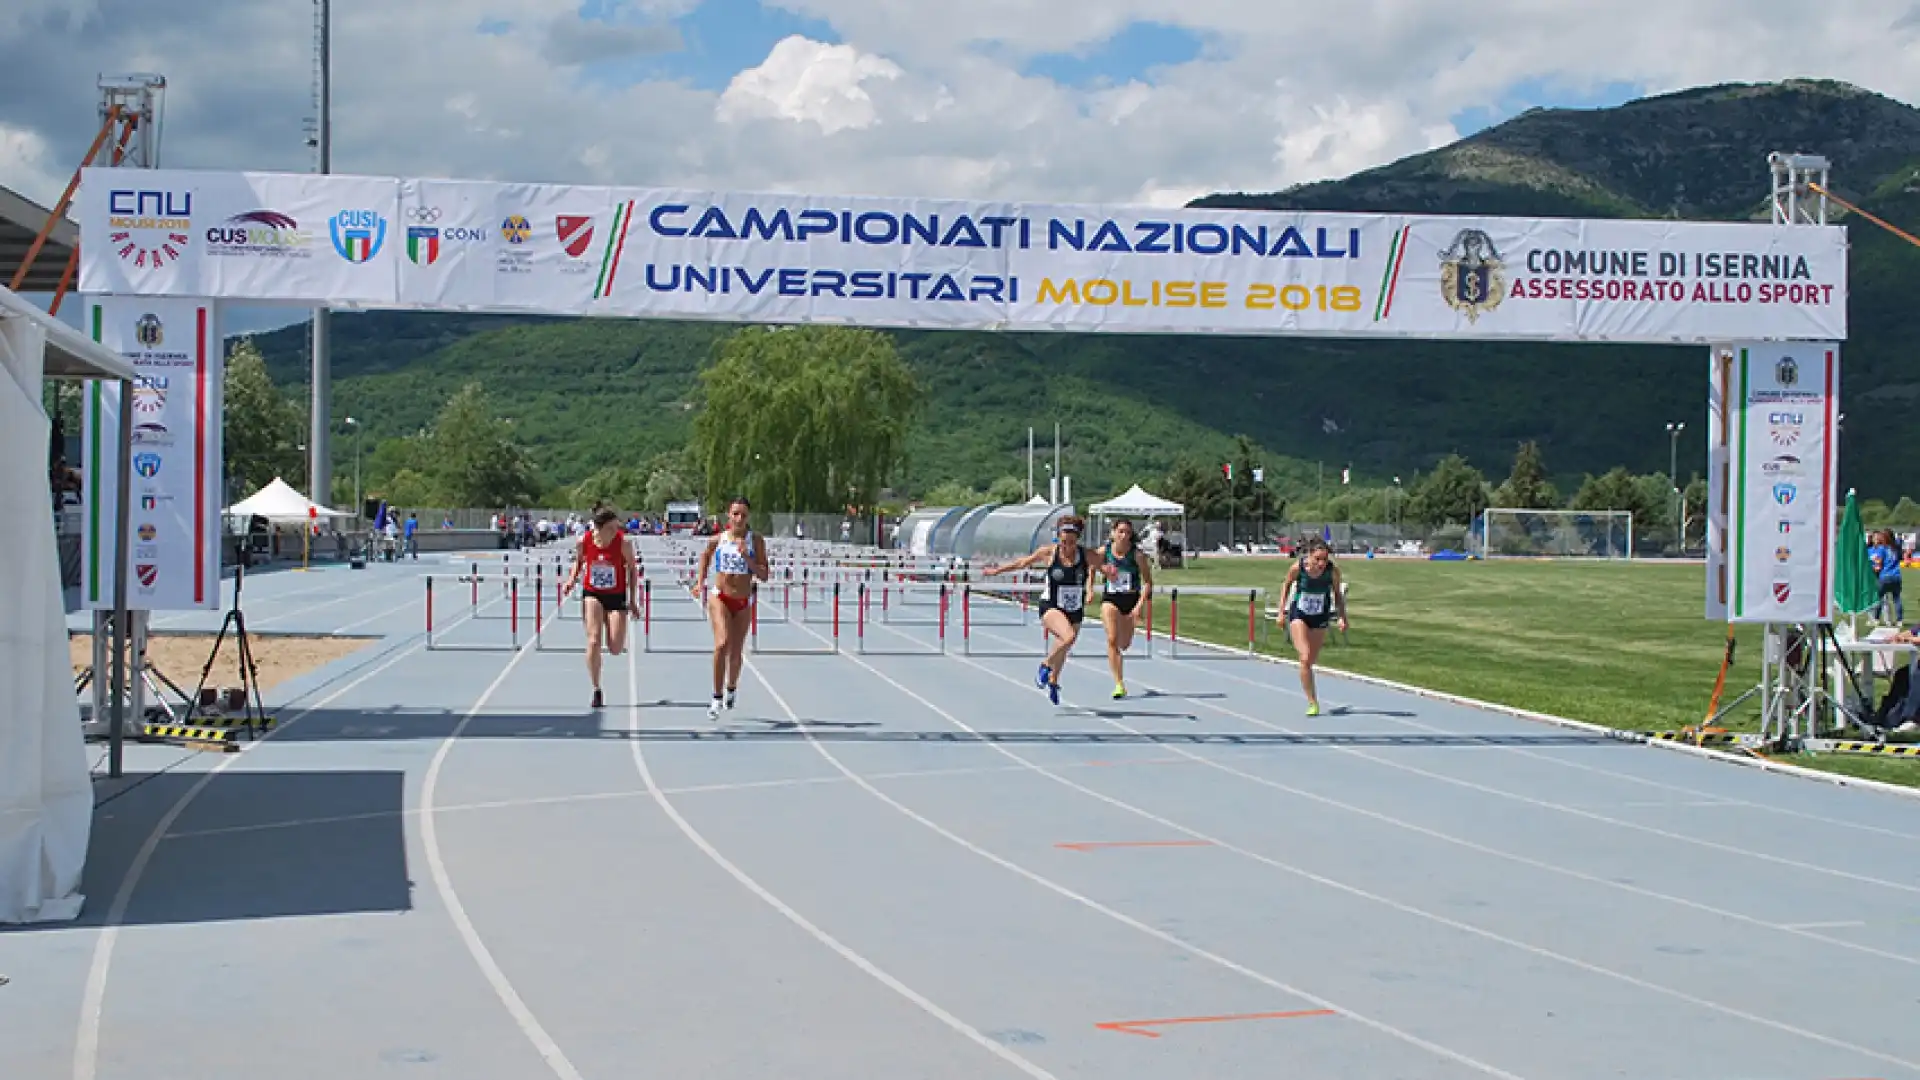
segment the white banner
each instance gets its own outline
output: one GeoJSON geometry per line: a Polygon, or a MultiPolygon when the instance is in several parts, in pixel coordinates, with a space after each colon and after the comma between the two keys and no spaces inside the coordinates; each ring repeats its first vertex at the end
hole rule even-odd
{"type": "Polygon", "coordinates": [[[1836,345],[1821,343],[1745,343],[1738,346],[1732,366],[1734,417],[1731,463],[1730,621],[1741,623],[1823,623],[1831,621],[1836,510],[1839,355],[1836,345]]]}
{"type": "MultiPolygon", "coordinates": [[[[199,300],[105,296],[88,298],[88,332],[97,341],[127,357],[138,375],[133,392],[132,484],[128,599],[130,610],[217,609],[220,599],[223,360],[213,304],[199,300]]],[[[83,411],[85,525],[82,544],[82,604],[90,609],[114,606],[114,560],[118,481],[119,383],[88,382],[83,411]]]]}
{"type": "Polygon", "coordinates": [[[1846,327],[1846,239],[1841,227],[1613,220],[1462,218],[1399,215],[1152,209],[887,198],[849,198],[286,174],[87,169],[76,208],[83,235],[108,241],[82,245],[81,288],[87,291],[430,309],[939,328],[1683,343],[1746,339],[1843,340],[1846,327]]]}

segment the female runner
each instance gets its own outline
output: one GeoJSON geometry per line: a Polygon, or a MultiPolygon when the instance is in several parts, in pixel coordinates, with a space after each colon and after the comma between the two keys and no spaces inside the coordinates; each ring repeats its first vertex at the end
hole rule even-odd
{"type": "Polygon", "coordinates": [[[1123,654],[1130,645],[1144,607],[1150,600],[1153,584],[1149,561],[1140,558],[1131,522],[1121,518],[1112,524],[1109,544],[1099,552],[1098,566],[1104,582],[1101,610],[1102,624],[1106,635],[1109,666],[1115,681],[1112,697],[1117,700],[1126,697],[1123,654]]]}
{"type": "Polygon", "coordinates": [[[1046,587],[1039,604],[1042,623],[1054,643],[1038,668],[1035,684],[1048,691],[1051,703],[1058,704],[1060,695],[1059,673],[1078,635],[1078,629],[1083,619],[1086,587],[1089,579],[1089,559],[1079,543],[1084,521],[1074,515],[1062,518],[1057,527],[1058,541],[1011,563],[985,568],[986,577],[1030,568],[1044,561],[1047,565],[1046,587]]]}
{"type": "Polygon", "coordinates": [[[603,507],[593,515],[593,527],[582,534],[572,570],[561,592],[562,598],[584,581],[581,607],[587,635],[586,662],[593,687],[592,708],[604,707],[601,683],[603,637],[607,651],[618,657],[625,649],[630,611],[637,607],[638,576],[635,557],[627,537],[621,531],[615,511],[603,507]]]}
{"type": "Polygon", "coordinates": [[[1308,542],[1305,556],[1288,571],[1282,593],[1289,598],[1280,618],[1288,626],[1290,639],[1300,658],[1299,673],[1302,687],[1308,702],[1307,715],[1316,716],[1320,714],[1313,668],[1323,644],[1329,620],[1335,617],[1343,634],[1349,626],[1339,569],[1333,565],[1331,550],[1324,540],[1314,539],[1308,542]]]}
{"type": "Polygon", "coordinates": [[[715,535],[701,556],[694,592],[705,597],[715,642],[713,656],[713,695],[708,711],[709,719],[718,719],[723,705],[729,710],[735,707],[738,680],[743,666],[743,652],[752,619],[751,605],[755,580],[767,581],[770,573],[765,545],[749,530],[749,500],[739,496],[728,505],[727,528],[715,535]],[[707,591],[707,576],[710,568],[715,576],[710,595],[707,591]]]}

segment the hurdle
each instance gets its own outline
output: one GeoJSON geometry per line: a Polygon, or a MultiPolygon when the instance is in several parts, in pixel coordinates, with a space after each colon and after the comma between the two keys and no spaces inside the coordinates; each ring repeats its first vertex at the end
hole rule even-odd
{"type": "Polygon", "coordinates": [[[759,619],[761,587],[756,581],[750,599],[751,612],[748,649],[755,655],[836,655],[840,653],[841,587],[840,582],[834,582],[831,595],[831,630],[827,645],[819,647],[787,647],[767,648],[760,645],[759,638],[759,619]]]}
{"type": "MultiPolygon", "coordinates": [[[[576,646],[558,646],[549,644],[543,635],[547,624],[564,618],[567,601],[571,598],[577,607],[580,602],[578,596],[564,591],[564,579],[560,576],[556,566],[555,597],[550,612],[546,605],[544,566],[536,564],[534,574],[533,631],[535,652],[585,653],[586,649],[584,634],[581,643],[576,646]]],[[[631,635],[631,621],[639,613],[629,612],[629,634],[631,635]]]]}
{"type": "MultiPolygon", "coordinates": [[[[696,647],[684,646],[661,646],[654,643],[651,636],[652,627],[657,618],[653,596],[653,579],[647,578],[641,580],[641,609],[640,613],[642,648],[643,653],[698,655],[711,655],[714,649],[710,643],[696,647]]],[[[699,598],[692,596],[690,587],[676,590],[687,594],[691,606],[701,614],[701,618],[668,618],[660,621],[677,622],[704,621],[705,612],[699,598]]]]}
{"type": "MultiPolygon", "coordinates": [[[[948,624],[952,593],[946,584],[940,584],[937,616],[932,622],[902,624],[933,626],[937,628],[936,642],[921,648],[875,649],[867,645],[865,631],[873,601],[873,589],[867,582],[861,582],[858,586],[856,625],[856,650],[860,655],[883,656],[942,656],[947,654],[948,624]]],[[[896,630],[898,635],[916,643],[920,640],[917,636],[896,630]]]]}
{"type": "Polygon", "coordinates": [[[1182,595],[1227,597],[1245,595],[1247,599],[1247,635],[1245,649],[1189,641],[1189,645],[1197,645],[1208,655],[1217,658],[1250,658],[1258,655],[1258,645],[1264,627],[1260,618],[1261,602],[1265,592],[1263,588],[1245,588],[1230,586],[1185,586],[1169,588],[1168,625],[1165,637],[1168,658],[1179,658],[1181,640],[1179,636],[1179,602],[1182,595]]]}
{"type": "MultiPolygon", "coordinates": [[[[1037,654],[1032,650],[984,650],[973,643],[972,631],[975,626],[1022,627],[1029,625],[1029,614],[1034,609],[1028,598],[1044,593],[1047,587],[1044,583],[1016,582],[1001,584],[968,583],[961,586],[960,609],[962,655],[970,657],[995,658],[1028,658],[1037,654]],[[990,602],[979,606],[981,611],[1017,610],[1018,621],[1003,622],[978,617],[974,601],[976,593],[990,602]]],[[[1051,633],[1042,625],[1041,654],[1050,643],[1051,633]]],[[[1089,615],[1097,622],[1097,612],[1090,610],[1089,615]]]]}
{"type": "MultiPolygon", "coordinates": [[[[519,648],[519,582],[517,578],[508,578],[504,597],[508,604],[509,642],[505,644],[494,642],[467,642],[449,643],[435,639],[435,596],[433,575],[424,575],[425,593],[425,649],[429,651],[472,651],[481,652],[514,651],[519,648]]],[[[485,610],[478,600],[478,583],[473,584],[474,608],[469,621],[480,621],[479,611],[485,610]]],[[[458,583],[468,583],[464,577],[458,583]]],[[[486,607],[497,601],[488,601],[486,607]]]]}

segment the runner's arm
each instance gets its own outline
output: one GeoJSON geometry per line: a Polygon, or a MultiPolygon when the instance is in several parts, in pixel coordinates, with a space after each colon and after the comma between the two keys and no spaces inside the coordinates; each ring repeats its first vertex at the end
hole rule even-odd
{"type": "Polygon", "coordinates": [[[584,557],[585,543],[584,537],[577,546],[573,563],[565,582],[561,587],[559,595],[564,599],[578,584],[585,571],[586,561],[584,557]]]}
{"type": "Polygon", "coordinates": [[[718,536],[715,536],[704,549],[700,557],[696,574],[696,579],[693,590],[696,596],[704,594],[710,565],[718,545],[718,536]]]}
{"type": "Polygon", "coordinates": [[[1051,559],[1055,550],[1055,545],[1048,544],[1026,556],[1007,564],[990,567],[983,571],[987,576],[996,576],[1002,573],[1027,569],[1036,564],[1044,558],[1051,559]]]}
{"type": "Polygon", "coordinates": [[[1337,566],[1330,567],[1332,575],[1331,584],[1337,616],[1344,629],[1348,621],[1348,616],[1344,589],[1341,574],[1337,566]]]}
{"type": "Polygon", "coordinates": [[[1141,597],[1139,603],[1140,607],[1144,608],[1151,598],[1154,585],[1152,567],[1152,560],[1148,558],[1136,558],[1136,563],[1139,569],[1141,579],[1140,588],[1141,597]]]}
{"type": "Polygon", "coordinates": [[[1291,608],[1291,602],[1300,571],[1300,565],[1297,561],[1288,571],[1283,581],[1282,588],[1282,594],[1277,621],[1285,623],[1290,622],[1291,608]]]}
{"type": "Polygon", "coordinates": [[[762,583],[768,581],[770,577],[770,562],[765,537],[755,535],[755,542],[753,576],[762,583]]]}

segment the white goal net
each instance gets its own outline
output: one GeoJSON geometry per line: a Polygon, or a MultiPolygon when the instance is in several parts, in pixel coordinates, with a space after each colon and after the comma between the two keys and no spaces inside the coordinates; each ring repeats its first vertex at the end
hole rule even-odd
{"type": "Polygon", "coordinates": [[[1484,558],[1575,558],[1630,559],[1632,555],[1632,515],[1630,511],[1589,511],[1488,508],[1479,522],[1479,554],[1484,558]]]}

